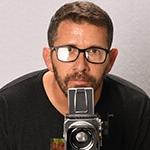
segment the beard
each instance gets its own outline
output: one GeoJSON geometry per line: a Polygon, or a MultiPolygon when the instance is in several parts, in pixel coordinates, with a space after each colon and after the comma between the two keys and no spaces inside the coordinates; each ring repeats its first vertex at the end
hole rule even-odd
{"type": "Polygon", "coordinates": [[[84,81],[88,84],[84,85],[84,87],[92,87],[94,90],[95,91],[99,88],[102,82],[103,75],[98,81],[91,75],[90,75],[83,71],[84,72],[75,72],[71,74],[67,74],[64,78],[64,79],[59,75],[58,71],[54,65],[53,64],[53,69],[55,78],[59,86],[63,93],[67,96],[68,87],[69,88],[83,87],[81,83],[81,85],[77,85],[69,86],[69,81],[74,81],[72,80],[79,81],[84,81]]]}

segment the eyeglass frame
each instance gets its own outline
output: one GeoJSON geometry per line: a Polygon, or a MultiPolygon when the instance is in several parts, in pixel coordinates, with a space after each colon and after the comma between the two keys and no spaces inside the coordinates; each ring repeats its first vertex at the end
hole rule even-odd
{"type": "Polygon", "coordinates": [[[58,46],[50,46],[50,48],[52,51],[56,51],[56,56],[58,60],[62,62],[67,63],[73,62],[77,60],[80,54],[80,53],[84,53],[84,56],[87,61],[93,64],[103,64],[106,60],[107,56],[110,52],[110,49],[100,47],[94,46],[89,47],[87,48],[81,49],[73,45],[62,45],[58,46]],[[78,54],[77,57],[73,60],[69,61],[65,61],[61,60],[58,58],[58,53],[57,55],[58,49],[61,47],[69,47],[74,48],[78,50],[78,54]],[[90,48],[97,48],[102,50],[106,52],[105,58],[104,61],[100,62],[93,62],[88,59],[86,55],[87,54],[85,54],[88,49],[92,49],[90,48]]]}

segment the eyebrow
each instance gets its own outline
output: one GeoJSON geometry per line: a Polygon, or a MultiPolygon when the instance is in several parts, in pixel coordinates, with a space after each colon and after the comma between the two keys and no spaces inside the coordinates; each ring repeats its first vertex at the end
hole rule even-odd
{"type": "Polygon", "coordinates": [[[78,47],[74,44],[65,44],[63,45],[53,46],[57,48],[58,47],[63,47],[68,46],[82,50],[84,50],[92,48],[101,48],[99,49],[110,50],[107,48],[103,48],[105,47],[94,45],[89,46],[91,47],[84,48],[80,48],[78,47]]]}

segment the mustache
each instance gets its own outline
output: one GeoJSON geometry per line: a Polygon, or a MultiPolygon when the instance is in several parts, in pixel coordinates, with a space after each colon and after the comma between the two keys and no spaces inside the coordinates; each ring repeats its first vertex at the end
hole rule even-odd
{"type": "Polygon", "coordinates": [[[65,83],[66,83],[71,80],[81,80],[85,81],[96,82],[95,78],[92,76],[84,72],[75,72],[75,73],[68,75],[65,77],[65,83]]]}

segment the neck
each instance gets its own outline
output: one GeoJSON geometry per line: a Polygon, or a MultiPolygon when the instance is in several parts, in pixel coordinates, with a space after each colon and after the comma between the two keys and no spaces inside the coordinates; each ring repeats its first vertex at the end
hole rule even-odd
{"type": "Polygon", "coordinates": [[[49,99],[49,100],[54,107],[63,115],[66,115],[64,114],[68,113],[68,104],[66,95],[62,92],[58,84],[57,85],[57,81],[56,81],[54,76],[52,72],[49,71],[45,73],[43,77],[43,82],[44,88],[49,99]]]}
{"type": "Polygon", "coordinates": [[[102,90],[103,82],[102,82],[99,87],[99,88],[96,89],[95,94],[95,99],[94,103],[96,106],[97,103],[100,99],[102,90]]]}

